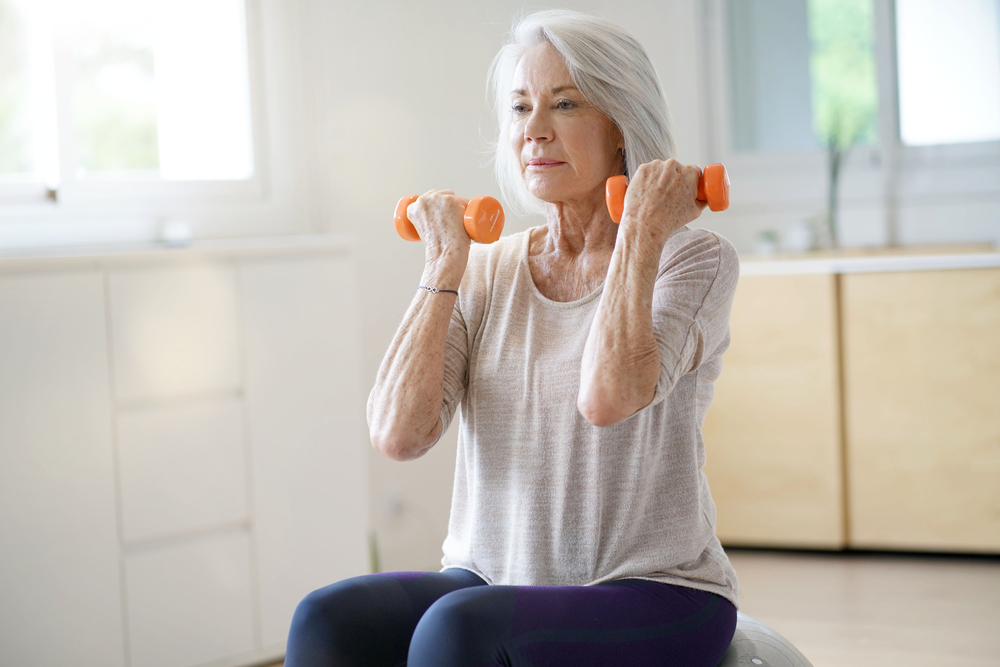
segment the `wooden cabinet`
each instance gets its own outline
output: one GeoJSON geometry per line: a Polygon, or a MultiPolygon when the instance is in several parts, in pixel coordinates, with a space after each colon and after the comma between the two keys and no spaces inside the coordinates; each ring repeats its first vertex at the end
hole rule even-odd
{"type": "Polygon", "coordinates": [[[844,540],[837,320],[837,283],[835,275],[742,277],[735,298],[731,321],[732,343],[724,358],[722,376],[716,384],[716,396],[702,428],[707,452],[706,472],[717,507],[717,534],[724,544],[813,548],[842,548],[844,540]]]}
{"type": "Polygon", "coordinates": [[[752,275],[741,278],[731,320],[733,338],[704,428],[707,456],[706,471],[718,509],[717,533],[725,545],[978,552],[1000,553],[1000,268],[950,270],[828,272],[794,275],[752,275]]]}
{"type": "Polygon", "coordinates": [[[847,422],[846,452],[851,545],[862,548],[1000,552],[1000,269],[843,275],[844,373],[847,422]]]}

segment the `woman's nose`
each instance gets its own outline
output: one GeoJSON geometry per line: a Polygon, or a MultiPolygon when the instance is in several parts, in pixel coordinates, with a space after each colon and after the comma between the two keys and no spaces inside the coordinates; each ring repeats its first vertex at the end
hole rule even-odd
{"type": "Polygon", "coordinates": [[[545,110],[536,108],[530,114],[524,126],[524,137],[526,141],[533,142],[544,142],[552,140],[552,128],[545,110]]]}

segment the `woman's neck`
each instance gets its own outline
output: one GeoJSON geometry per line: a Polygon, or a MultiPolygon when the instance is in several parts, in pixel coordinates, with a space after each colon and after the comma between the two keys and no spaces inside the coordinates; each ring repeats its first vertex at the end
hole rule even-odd
{"type": "Polygon", "coordinates": [[[610,255],[614,248],[618,228],[610,219],[603,196],[579,201],[550,203],[546,205],[547,222],[543,242],[537,253],[553,254],[569,258],[580,255],[594,253],[610,255]]]}
{"type": "Polygon", "coordinates": [[[594,291],[603,283],[615,244],[617,227],[611,220],[602,197],[600,201],[547,204],[547,226],[535,230],[529,240],[529,265],[532,277],[537,287],[546,297],[558,301],[570,301],[580,299],[594,291]]]}

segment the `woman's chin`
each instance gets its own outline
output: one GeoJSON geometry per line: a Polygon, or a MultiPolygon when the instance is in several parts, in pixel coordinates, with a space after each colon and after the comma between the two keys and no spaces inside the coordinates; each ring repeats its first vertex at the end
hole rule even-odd
{"type": "Polygon", "coordinates": [[[529,186],[528,192],[535,198],[547,204],[556,202],[561,200],[555,196],[548,190],[531,188],[529,186]]]}
{"type": "Polygon", "coordinates": [[[557,184],[547,182],[543,179],[534,179],[526,183],[528,192],[534,197],[546,203],[554,203],[564,201],[571,196],[572,188],[561,187],[557,184]]]}
{"type": "Polygon", "coordinates": [[[603,187],[597,190],[591,191],[585,189],[573,188],[533,187],[529,184],[527,189],[530,194],[537,199],[547,204],[571,203],[576,202],[589,201],[592,199],[603,201],[604,195],[603,187]]]}

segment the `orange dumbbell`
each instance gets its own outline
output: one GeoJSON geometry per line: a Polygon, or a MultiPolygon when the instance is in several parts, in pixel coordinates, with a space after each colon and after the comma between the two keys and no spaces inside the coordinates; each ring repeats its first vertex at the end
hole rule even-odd
{"type": "MultiPolygon", "coordinates": [[[[486,244],[492,243],[498,240],[503,229],[504,221],[504,214],[501,204],[494,198],[487,196],[481,196],[472,199],[467,206],[464,215],[464,225],[470,239],[476,242],[486,244]]],[[[396,231],[404,240],[413,241],[419,241],[420,237],[416,229],[406,216],[407,207],[418,199],[418,195],[404,196],[397,204],[394,219],[396,231]]]]}
{"type": "MultiPolygon", "coordinates": [[[[726,210],[729,206],[729,192],[730,184],[728,175],[724,165],[717,163],[706,166],[698,183],[697,200],[707,202],[710,209],[714,212],[726,210]]],[[[620,175],[608,179],[606,185],[606,199],[609,212],[615,223],[620,223],[623,214],[625,194],[628,186],[628,180],[626,176],[620,175]]]]}

